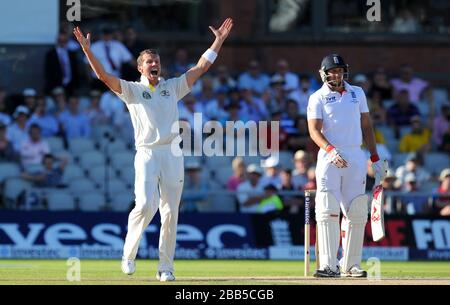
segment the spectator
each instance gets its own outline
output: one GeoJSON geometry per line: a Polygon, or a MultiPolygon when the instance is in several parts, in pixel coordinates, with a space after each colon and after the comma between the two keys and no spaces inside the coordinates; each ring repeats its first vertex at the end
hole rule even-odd
{"type": "Polygon", "coordinates": [[[266,107],[270,112],[281,111],[283,112],[286,111],[287,98],[286,93],[284,89],[285,82],[283,77],[278,76],[273,76],[270,80],[270,94],[267,100],[265,100],[266,107]]]}
{"type": "Polygon", "coordinates": [[[314,91],[311,87],[311,83],[310,78],[306,75],[304,75],[300,77],[300,88],[297,89],[293,91],[288,94],[288,98],[296,101],[298,106],[298,112],[303,115],[306,115],[306,111],[310,95],[315,92],[314,91]]]}
{"type": "Polygon", "coordinates": [[[281,189],[281,178],[279,174],[279,159],[273,156],[269,157],[263,161],[263,166],[265,169],[265,174],[261,179],[261,183],[263,187],[264,187],[270,184],[274,186],[278,189],[281,189]]]}
{"type": "Polygon", "coordinates": [[[218,88],[223,87],[227,88],[228,90],[237,86],[237,82],[229,75],[228,67],[225,65],[219,65],[216,70],[216,74],[213,78],[213,86],[214,90],[218,90],[218,88]]]}
{"type": "Polygon", "coordinates": [[[195,82],[200,86],[197,94],[194,90],[193,88],[193,93],[197,98],[198,102],[203,106],[207,105],[207,104],[215,98],[213,86],[213,80],[211,77],[207,76],[203,77],[201,82],[195,82]]]}
{"type": "Polygon", "coordinates": [[[100,103],[100,108],[106,116],[106,117],[112,121],[113,121],[115,116],[125,112],[126,105],[112,92],[110,91],[106,91],[108,92],[105,92],[101,95],[99,103],[100,103]]]}
{"type": "Polygon", "coordinates": [[[404,183],[402,188],[404,193],[399,198],[402,205],[402,211],[409,215],[413,215],[424,212],[427,203],[428,197],[423,195],[416,194],[419,190],[418,180],[415,173],[409,173],[405,176],[404,183]]]}
{"type": "Polygon", "coordinates": [[[435,117],[433,121],[433,129],[432,138],[434,143],[439,150],[443,150],[443,143],[444,135],[449,132],[450,132],[450,105],[448,104],[444,104],[441,108],[441,112],[439,116],[435,117]]]}
{"type": "MultiPolygon", "coordinates": [[[[387,122],[387,114],[386,110],[383,105],[383,101],[381,98],[381,92],[379,91],[373,91],[371,96],[369,97],[368,101],[368,105],[370,113],[370,115],[375,126],[385,125],[387,122]]],[[[377,136],[376,133],[375,136],[377,136]]]]}
{"type": "Polygon", "coordinates": [[[228,90],[226,86],[222,86],[216,89],[216,98],[210,101],[206,106],[205,112],[208,117],[213,120],[218,120],[216,121],[224,122],[228,118],[228,114],[226,110],[225,109],[228,103],[227,95],[228,91],[228,90]]]}
{"type": "MultiPolygon", "coordinates": [[[[118,41],[113,39],[113,30],[106,27],[102,31],[101,39],[96,42],[92,44],[91,48],[92,52],[95,56],[100,62],[103,66],[106,72],[120,78],[121,67],[123,63],[129,63],[134,66],[136,66],[136,64],[131,53],[128,50],[122,43],[118,41]]],[[[93,89],[97,89],[105,92],[107,88],[106,88],[101,81],[97,79],[94,72],[92,70],[91,74],[94,80],[93,89]]]]}
{"type": "Polygon", "coordinates": [[[392,98],[392,86],[389,82],[387,76],[384,69],[382,68],[378,68],[375,72],[372,79],[372,84],[370,97],[372,97],[372,99],[375,94],[379,94],[381,101],[393,99],[392,98]]]}
{"type": "MultiPolygon", "coordinates": [[[[283,202],[285,207],[289,209],[289,213],[293,214],[297,214],[299,212],[302,201],[300,196],[293,195],[289,194],[290,195],[284,195],[284,193],[281,197],[282,202],[283,202]]],[[[292,171],[289,169],[282,169],[280,173],[281,183],[281,191],[288,191],[292,192],[295,191],[299,192],[299,189],[294,186],[292,182],[292,171]]]]}
{"type": "Polygon", "coordinates": [[[393,33],[416,33],[418,32],[422,29],[418,20],[413,14],[410,10],[404,9],[399,12],[399,13],[395,18],[394,20],[391,28],[393,33]]]}
{"type": "Polygon", "coordinates": [[[417,77],[414,77],[414,72],[411,66],[407,65],[403,65],[401,68],[400,78],[396,78],[391,81],[395,94],[401,93],[401,91],[406,90],[409,95],[409,99],[412,103],[416,105],[419,103],[421,95],[428,86],[428,82],[425,81],[417,77]]]}
{"type": "Polygon", "coordinates": [[[370,91],[371,87],[371,83],[369,79],[363,74],[358,74],[354,76],[353,81],[355,85],[361,87],[367,96],[370,91]]]}
{"type": "Polygon", "coordinates": [[[139,56],[140,52],[146,48],[146,45],[139,39],[138,34],[135,29],[131,26],[127,26],[124,31],[124,44],[125,46],[135,59],[139,56]]]}
{"type": "Polygon", "coordinates": [[[55,168],[55,164],[56,157],[51,154],[44,154],[42,161],[43,167],[42,171],[37,173],[31,174],[24,172],[21,175],[22,178],[28,181],[34,182],[37,186],[42,187],[54,188],[63,186],[62,183],[62,177],[66,166],[68,161],[66,158],[61,158],[59,166],[55,168]]]}
{"type": "Polygon", "coordinates": [[[296,119],[297,119],[299,115],[298,110],[298,106],[296,101],[292,99],[288,99],[287,102],[286,112],[282,113],[281,119],[280,122],[280,126],[286,133],[289,136],[298,134],[298,130],[296,124],[296,119]]]}
{"type": "MultiPolygon", "coordinates": [[[[145,44],[138,38],[138,35],[134,28],[130,26],[125,28],[123,38],[123,43],[128,50],[134,58],[138,58],[140,52],[146,48],[145,44]]],[[[135,81],[139,79],[140,75],[134,64],[127,62],[123,62],[121,69],[121,74],[124,80],[135,81]]]]}
{"type": "Polygon", "coordinates": [[[404,135],[401,139],[399,145],[399,152],[416,152],[423,153],[429,150],[430,146],[430,130],[426,128],[422,125],[422,121],[420,116],[413,116],[411,119],[411,124],[412,128],[410,133],[404,135]]]}
{"type": "Polygon", "coordinates": [[[41,138],[41,128],[36,124],[32,124],[29,129],[29,138],[21,143],[21,148],[20,152],[22,165],[23,165],[25,169],[28,165],[32,165],[41,164],[43,159],[44,155],[50,153],[50,149],[47,142],[41,138]]]}
{"type": "Polygon", "coordinates": [[[310,166],[310,158],[308,153],[303,150],[298,150],[294,155],[294,160],[293,158],[294,166],[294,170],[292,173],[292,183],[295,189],[299,190],[303,189],[303,187],[308,181],[307,175],[307,171],[310,166]]]}
{"type": "MultiPolygon", "coordinates": [[[[55,117],[59,119],[60,114],[64,112],[66,109],[66,95],[63,87],[57,87],[52,90],[52,97],[53,103],[54,105],[53,110],[55,117]]],[[[46,110],[50,110],[48,108],[48,106],[46,110]]]]}
{"type": "Polygon", "coordinates": [[[316,156],[319,149],[317,145],[313,142],[309,136],[309,132],[307,122],[306,115],[298,115],[295,121],[295,124],[297,132],[288,136],[287,143],[287,149],[291,151],[304,150],[313,155],[316,156]]]}
{"type": "Polygon", "coordinates": [[[90,137],[91,131],[91,127],[88,118],[86,114],[79,111],[79,102],[78,97],[72,96],[69,99],[69,103],[68,110],[66,110],[60,115],[59,120],[62,125],[64,134],[67,139],[80,138],[86,138],[90,137]]]}
{"type": "Polygon", "coordinates": [[[36,107],[36,98],[37,94],[35,89],[31,88],[27,88],[23,90],[24,105],[27,107],[30,113],[34,112],[34,111],[36,107]]]}
{"type": "Polygon", "coordinates": [[[388,124],[395,130],[396,136],[398,136],[400,127],[407,126],[409,125],[412,117],[416,115],[420,115],[419,110],[416,105],[410,103],[407,90],[403,90],[398,93],[397,98],[397,102],[390,107],[387,112],[387,116],[388,124]]]}
{"type": "Polygon", "coordinates": [[[0,162],[14,162],[18,161],[18,157],[12,146],[11,142],[7,139],[6,134],[6,126],[2,123],[0,121],[0,162]]]}
{"type": "Polygon", "coordinates": [[[450,216],[450,209],[449,211],[450,203],[450,168],[445,168],[440,174],[439,178],[440,184],[434,195],[435,199],[434,202],[433,209],[437,212],[442,216],[450,216]]]}
{"type": "Polygon", "coordinates": [[[249,120],[257,122],[267,119],[268,113],[263,101],[252,93],[254,92],[248,88],[241,88],[241,95],[242,99],[240,103],[241,108],[240,115],[241,116],[249,120]]]}
{"type": "Polygon", "coordinates": [[[182,102],[179,105],[179,114],[181,118],[187,121],[190,125],[190,127],[193,132],[193,136],[199,139],[203,138],[202,137],[203,129],[203,124],[195,123],[194,119],[195,113],[201,113],[203,116],[202,123],[206,123],[208,119],[204,113],[203,114],[203,109],[202,105],[198,102],[193,94],[189,94],[184,97],[182,102]]]}
{"type": "Polygon", "coordinates": [[[7,138],[12,142],[14,150],[19,153],[21,149],[21,142],[27,139],[28,135],[27,122],[29,111],[27,107],[19,104],[15,110],[13,115],[15,122],[8,127],[7,132],[7,138]]]}
{"type": "Polygon", "coordinates": [[[304,190],[315,190],[317,189],[316,176],[316,168],[313,166],[308,169],[307,174],[308,181],[303,187],[304,190]]]}
{"type": "Polygon", "coordinates": [[[239,203],[240,213],[255,213],[258,211],[257,208],[261,200],[265,199],[264,193],[264,189],[260,181],[261,177],[263,173],[261,169],[258,165],[254,164],[250,164],[247,168],[247,172],[248,180],[240,184],[237,189],[237,198],[239,203]]]}
{"type": "Polygon", "coordinates": [[[279,59],[277,63],[277,67],[276,72],[274,75],[275,76],[283,78],[285,80],[284,89],[287,94],[299,89],[299,77],[294,73],[289,70],[289,64],[287,60],[283,59],[279,59]]]}
{"type": "Polygon", "coordinates": [[[257,212],[260,213],[266,213],[274,211],[279,211],[283,209],[283,203],[280,197],[277,195],[278,189],[275,185],[269,184],[264,187],[264,197],[260,202],[257,207],[257,212]]]}
{"type": "Polygon", "coordinates": [[[0,87],[0,124],[9,125],[10,125],[12,121],[10,116],[7,112],[6,105],[6,92],[4,88],[0,87]]]}
{"type": "Polygon", "coordinates": [[[209,190],[208,181],[201,178],[201,166],[199,162],[194,160],[191,160],[186,163],[185,167],[186,173],[183,189],[182,204],[179,211],[186,212],[194,212],[201,211],[202,206],[206,204],[205,200],[207,196],[206,196],[205,192],[209,190]]]}
{"type": "Polygon", "coordinates": [[[193,63],[190,63],[188,53],[186,49],[181,48],[176,51],[172,66],[170,66],[169,71],[170,75],[173,77],[177,77],[189,70],[192,65],[193,67],[193,63]]]}
{"type": "Polygon", "coordinates": [[[104,112],[100,107],[100,98],[102,95],[101,91],[95,90],[91,90],[89,93],[90,101],[90,105],[86,111],[86,114],[89,120],[91,126],[95,126],[99,125],[106,124],[109,122],[108,118],[104,112]]]}
{"type": "Polygon", "coordinates": [[[59,124],[56,118],[52,115],[46,111],[46,102],[44,96],[39,96],[37,99],[37,106],[35,111],[30,118],[27,123],[28,127],[34,124],[36,124],[40,127],[41,131],[41,135],[44,137],[56,136],[59,132],[59,124]]]}
{"type": "Polygon", "coordinates": [[[404,187],[406,180],[406,176],[410,173],[414,174],[415,181],[418,188],[419,188],[426,182],[430,180],[430,174],[426,170],[421,167],[420,163],[420,159],[417,153],[413,153],[408,156],[405,164],[397,168],[395,174],[397,178],[397,187],[404,187]]]}
{"type": "Polygon", "coordinates": [[[60,31],[57,40],[56,45],[46,53],[44,65],[45,93],[50,94],[52,89],[62,86],[69,95],[73,94],[79,85],[79,73],[76,53],[68,48],[69,35],[64,31],[60,31]]]}
{"type": "Polygon", "coordinates": [[[227,185],[227,189],[231,191],[236,191],[239,185],[245,181],[246,180],[245,165],[244,161],[242,157],[235,157],[232,162],[233,175],[228,179],[227,185]]]}
{"type": "Polygon", "coordinates": [[[261,96],[268,87],[270,82],[269,76],[261,71],[260,63],[256,60],[251,60],[248,66],[248,70],[240,75],[238,79],[238,84],[239,88],[248,88],[252,90],[254,95],[261,96]]]}

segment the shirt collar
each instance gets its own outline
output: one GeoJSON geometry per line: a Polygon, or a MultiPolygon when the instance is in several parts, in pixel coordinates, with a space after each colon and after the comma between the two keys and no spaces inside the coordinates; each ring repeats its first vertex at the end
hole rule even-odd
{"type": "MultiPolygon", "coordinates": [[[[143,75],[141,75],[140,79],[140,83],[148,87],[149,86],[149,82],[148,78],[143,75]]],[[[159,76],[159,81],[158,85],[154,86],[157,87],[160,83],[164,82],[164,78],[160,77],[159,76]]]]}
{"type": "MultiPolygon", "coordinates": [[[[322,92],[326,95],[328,95],[333,92],[336,92],[331,90],[327,84],[325,83],[324,83],[321,88],[322,92]]],[[[346,92],[348,92],[353,91],[350,85],[345,80],[344,83],[344,88],[346,92]]]]}

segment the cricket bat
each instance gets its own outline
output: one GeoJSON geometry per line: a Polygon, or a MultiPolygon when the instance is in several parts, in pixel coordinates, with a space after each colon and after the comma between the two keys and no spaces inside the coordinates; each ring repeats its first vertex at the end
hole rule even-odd
{"type": "Polygon", "coordinates": [[[373,192],[373,196],[371,204],[371,225],[372,237],[375,242],[379,241],[385,237],[384,218],[383,204],[384,200],[384,191],[381,183],[374,188],[373,192]]]}

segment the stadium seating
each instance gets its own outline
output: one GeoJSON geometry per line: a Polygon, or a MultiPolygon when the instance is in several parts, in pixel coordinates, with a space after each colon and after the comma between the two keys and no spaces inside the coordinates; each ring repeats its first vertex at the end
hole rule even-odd
{"type": "Polygon", "coordinates": [[[47,196],[47,201],[48,209],[52,211],[69,210],[75,210],[76,206],[75,205],[75,201],[73,197],[70,193],[64,191],[56,190],[58,191],[50,192],[47,196]]]}
{"type": "Polygon", "coordinates": [[[19,178],[10,178],[5,181],[3,196],[4,194],[4,201],[8,207],[13,207],[17,202],[17,200],[20,194],[24,191],[29,190],[33,187],[31,183],[19,178]]]}
{"type": "Polygon", "coordinates": [[[50,149],[52,153],[56,151],[60,151],[65,149],[63,140],[59,137],[53,136],[55,137],[49,137],[45,138],[45,139],[49,145],[50,149]]]}
{"type": "Polygon", "coordinates": [[[72,181],[85,177],[84,171],[82,168],[75,164],[70,164],[65,167],[64,172],[62,178],[62,182],[63,184],[67,184],[72,181]]]}
{"type": "Polygon", "coordinates": [[[111,203],[110,207],[112,211],[122,212],[126,212],[129,211],[132,206],[134,202],[134,196],[132,191],[127,191],[129,192],[121,192],[114,195],[111,199],[111,203]]]}
{"type": "Polygon", "coordinates": [[[134,165],[134,159],[135,155],[132,153],[128,151],[122,151],[111,154],[110,160],[111,158],[111,164],[114,168],[118,170],[122,170],[125,167],[133,167],[134,165]]]}
{"type": "Polygon", "coordinates": [[[15,163],[6,162],[4,163],[0,163],[0,184],[4,182],[3,181],[9,178],[20,177],[21,171],[19,165],[15,163]]]}
{"type": "Polygon", "coordinates": [[[70,181],[69,182],[69,186],[68,186],[70,191],[74,196],[78,196],[85,193],[95,191],[95,187],[94,183],[90,180],[86,178],[81,178],[83,179],[78,179],[70,181]]]}
{"type": "Polygon", "coordinates": [[[80,210],[85,211],[99,211],[104,209],[106,201],[104,195],[98,192],[88,192],[90,193],[80,195],[79,198],[79,206],[80,210]]]}
{"type": "Polygon", "coordinates": [[[71,139],[68,141],[69,151],[75,156],[79,156],[84,153],[86,152],[95,150],[95,146],[93,141],[91,139],[83,138],[73,138],[75,139],[71,139]]]}
{"type": "Polygon", "coordinates": [[[97,165],[104,165],[106,161],[104,155],[98,151],[89,151],[81,154],[79,158],[79,162],[82,168],[87,169],[89,169],[97,165]]]}

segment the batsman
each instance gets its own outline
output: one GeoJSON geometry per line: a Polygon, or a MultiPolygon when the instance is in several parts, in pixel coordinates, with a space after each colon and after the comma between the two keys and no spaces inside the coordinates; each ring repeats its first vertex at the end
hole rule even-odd
{"type": "Polygon", "coordinates": [[[349,74],[349,67],[339,54],[330,54],[323,58],[319,72],[323,83],[322,87],[310,96],[307,111],[308,125],[310,136],[319,147],[316,170],[317,189],[315,200],[315,210],[317,226],[317,239],[319,247],[320,266],[314,275],[318,277],[338,277],[342,276],[351,277],[367,277],[367,272],[361,269],[362,250],[364,237],[364,231],[368,216],[368,197],[365,193],[367,168],[367,157],[362,148],[363,142],[370,153],[371,165],[374,171],[377,186],[385,176],[387,164],[379,158],[376,147],[374,134],[365,94],[361,87],[350,85],[347,81],[349,74]],[[337,257],[341,238],[342,240],[343,255],[341,261],[337,257]],[[341,209],[343,214],[341,227],[339,223],[341,209]]]}

